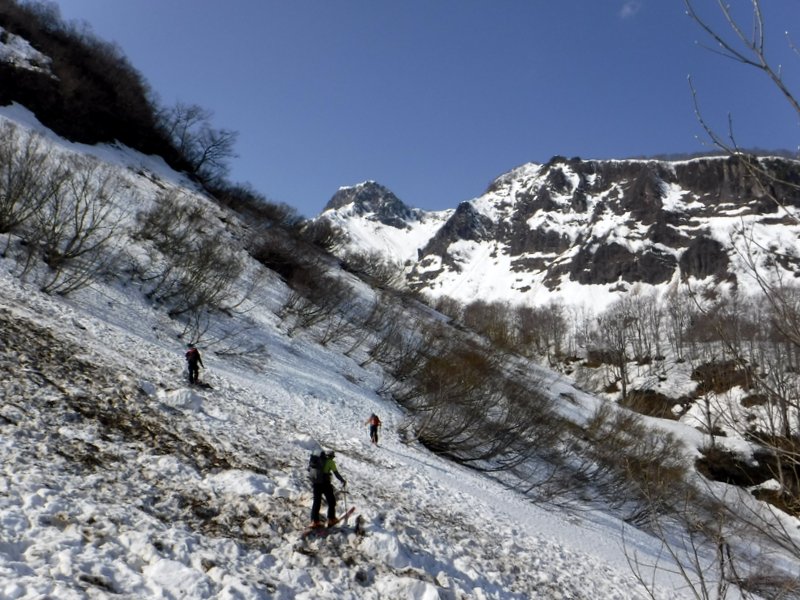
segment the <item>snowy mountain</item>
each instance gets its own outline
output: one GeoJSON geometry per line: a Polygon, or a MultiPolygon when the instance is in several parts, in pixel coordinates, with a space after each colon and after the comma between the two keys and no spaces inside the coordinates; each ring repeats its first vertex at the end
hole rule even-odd
{"type": "Polygon", "coordinates": [[[341,235],[338,242],[342,251],[377,251],[394,261],[403,262],[416,260],[419,250],[449,219],[452,211],[433,212],[414,209],[406,205],[389,190],[376,182],[368,181],[355,186],[340,188],[325,207],[322,218],[334,225],[341,235]]]}
{"type": "Polygon", "coordinates": [[[406,270],[407,285],[433,298],[448,296],[463,302],[505,300],[513,304],[537,306],[555,300],[568,305],[591,298],[591,305],[600,308],[634,288],[666,288],[680,280],[706,281],[749,286],[748,267],[742,259],[743,246],[769,246],[783,257],[781,272],[792,279],[800,269],[800,257],[796,244],[798,230],[795,217],[800,203],[800,163],[788,159],[739,156],[699,158],[672,162],[650,160],[606,161],[555,158],[545,165],[527,164],[497,178],[483,195],[459,205],[454,211],[431,213],[407,208],[387,190],[358,205],[352,200],[371,189],[383,189],[375,184],[355,186],[346,193],[339,192],[318,219],[331,221],[342,233],[342,248],[347,251],[380,251],[393,260],[411,261],[406,270]],[[768,173],[768,186],[754,173],[754,166],[768,173]],[[380,215],[388,211],[394,216],[390,222],[380,215]]]}

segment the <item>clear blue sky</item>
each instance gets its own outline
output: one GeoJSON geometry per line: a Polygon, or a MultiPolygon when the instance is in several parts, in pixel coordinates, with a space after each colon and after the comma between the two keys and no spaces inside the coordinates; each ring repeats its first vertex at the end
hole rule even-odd
{"type": "MultiPolygon", "coordinates": [[[[315,216],[339,187],[372,179],[392,189],[406,204],[427,209],[451,208],[482,193],[495,177],[525,162],[544,162],[554,155],[606,158],[703,151],[703,132],[695,116],[687,78],[691,74],[706,118],[724,134],[730,112],[740,146],[798,149],[798,118],[763,76],[697,45],[707,39],[685,14],[682,0],[123,0],[57,0],[63,17],[69,21],[85,21],[99,38],[116,43],[157,94],[161,104],[192,103],[212,110],[214,126],[240,132],[229,179],[250,185],[269,198],[295,207],[301,215],[315,216]]],[[[800,36],[800,1],[768,0],[764,4],[770,32],[767,52],[785,67],[785,76],[800,81],[800,58],[790,55],[784,32],[800,36]]],[[[695,0],[717,24],[716,2],[695,0]]],[[[731,0],[734,5],[747,6],[747,0],[731,0]]]]}

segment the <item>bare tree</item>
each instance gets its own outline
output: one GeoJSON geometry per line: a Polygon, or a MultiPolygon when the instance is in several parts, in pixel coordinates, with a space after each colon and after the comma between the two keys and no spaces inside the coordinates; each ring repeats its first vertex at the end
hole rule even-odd
{"type": "Polygon", "coordinates": [[[189,157],[195,174],[203,181],[209,184],[213,184],[225,178],[229,171],[228,160],[236,156],[234,149],[238,135],[235,131],[223,129],[216,129],[209,127],[203,127],[198,133],[195,151],[189,157]]]}
{"type": "Polygon", "coordinates": [[[209,123],[213,114],[208,110],[198,105],[179,102],[170,108],[162,110],[159,116],[162,126],[181,154],[189,156],[194,150],[196,131],[209,123]]]}
{"type": "Polygon", "coordinates": [[[212,185],[224,178],[228,171],[227,161],[235,156],[234,147],[238,134],[230,130],[213,128],[211,124],[212,112],[194,104],[177,103],[172,109],[162,111],[160,118],[162,126],[190,167],[192,173],[205,182],[212,185]]]}
{"type": "MultiPolygon", "coordinates": [[[[800,100],[783,76],[784,68],[771,62],[767,55],[766,21],[760,0],[746,0],[745,4],[749,5],[749,22],[746,26],[735,14],[734,6],[722,0],[717,0],[716,4],[725,26],[719,28],[715,27],[697,11],[694,0],[684,0],[688,15],[714,44],[707,49],[739,64],[762,73],[773,88],[777,89],[795,113],[800,117],[800,100]]],[[[709,124],[702,112],[697,91],[689,78],[696,116],[712,144],[724,152],[737,157],[750,172],[765,194],[771,197],[777,206],[783,206],[782,199],[770,191],[770,186],[786,187],[797,189],[798,184],[765,167],[763,161],[742,151],[736,140],[733,116],[728,115],[728,130],[724,135],[709,124]]],[[[796,57],[799,53],[797,47],[786,32],[786,45],[796,57]]],[[[793,213],[786,209],[787,216],[797,221],[793,213]]]]}
{"type": "MultiPolygon", "coordinates": [[[[688,15],[708,36],[715,44],[708,49],[726,58],[762,72],[780,92],[796,113],[800,116],[800,103],[782,75],[781,66],[775,67],[768,59],[766,53],[766,34],[765,21],[760,0],[747,0],[751,8],[751,22],[749,26],[742,25],[734,15],[731,5],[723,0],[717,0],[717,5],[728,27],[725,31],[717,29],[701,16],[695,8],[693,0],[684,0],[688,15]]],[[[731,153],[738,151],[732,129],[729,130],[729,142],[707,125],[698,109],[697,115],[713,142],[722,149],[731,153]]],[[[793,44],[789,41],[790,46],[795,50],[793,44]]]]}
{"type": "Polygon", "coordinates": [[[518,306],[513,313],[517,341],[522,348],[530,347],[538,354],[552,359],[560,355],[566,342],[567,330],[567,322],[563,306],[555,301],[541,307],[518,306]]]}
{"type": "MultiPolygon", "coordinates": [[[[743,232],[744,248],[741,254],[763,293],[757,304],[770,307],[774,322],[764,319],[762,310],[754,311],[738,298],[732,298],[725,304],[708,307],[695,296],[692,310],[703,318],[693,323],[705,325],[705,333],[695,326],[694,337],[714,333],[706,339],[706,345],[715,347],[728,357],[735,368],[747,372],[756,365],[761,375],[749,379],[761,398],[749,408],[763,416],[762,423],[742,423],[737,407],[730,406],[726,426],[748,429],[742,433],[775,456],[775,477],[782,481],[782,494],[796,486],[798,472],[796,430],[785,425],[796,395],[796,374],[791,373],[786,351],[769,338],[773,330],[779,332],[782,342],[796,348],[800,340],[794,333],[800,330],[800,307],[782,279],[764,268],[772,262],[781,263],[786,257],[777,256],[773,249],[759,247],[753,235],[743,232]],[[752,323],[741,317],[748,312],[756,316],[752,323]],[[758,431],[767,423],[764,434],[758,431]],[[791,474],[788,484],[783,477],[791,474]]],[[[668,553],[676,559],[690,590],[699,598],[726,598],[735,584],[737,597],[797,597],[797,583],[790,573],[755,569],[751,566],[780,565],[781,560],[768,557],[769,552],[780,553],[792,559],[798,555],[796,536],[786,528],[785,516],[752,498],[748,490],[734,490],[738,497],[698,507],[695,500],[677,514],[685,515],[682,539],[660,527],[653,528],[668,553]],[[707,545],[716,564],[714,570],[702,559],[700,550],[707,545]],[[738,552],[731,541],[754,540],[753,547],[738,552]]],[[[738,4],[717,0],[716,6],[723,23],[718,28],[697,10],[697,1],[684,0],[688,16],[698,25],[712,45],[709,49],[725,58],[764,74],[770,85],[781,93],[796,114],[800,117],[800,103],[783,75],[782,68],[771,63],[766,52],[767,30],[765,16],[760,0],[751,0],[738,4]],[[740,6],[749,7],[747,18],[739,19],[740,6]]],[[[796,178],[786,178],[787,170],[771,170],[767,161],[745,154],[737,143],[732,116],[728,116],[728,130],[723,134],[711,127],[702,113],[697,91],[689,80],[697,118],[713,144],[738,159],[753,178],[753,188],[780,207],[790,222],[798,223],[793,208],[784,205],[783,190],[797,191],[796,178]]],[[[688,315],[674,301],[669,310],[670,338],[675,348],[682,348],[688,315]]],[[[796,513],[790,502],[781,506],[781,510],[796,513]]],[[[719,496],[718,489],[707,492],[706,497],[719,496]]],[[[798,49],[787,38],[790,49],[796,54],[798,49]]]]}
{"type": "Polygon", "coordinates": [[[29,222],[38,211],[57,194],[67,176],[67,170],[54,167],[50,152],[46,150],[39,136],[33,133],[21,131],[19,127],[9,122],[4,122],[0,127],[0,233],[14,232],[23,224],[29,222]]]}
{"type": "Polygon", "coordinates": [[[598,317],[597,324],[600,343],[605,358],[614,370],[615,376],[621,387],[621,399],[623,403],[627,398],[629,379],[629,366],[630,358],[629,349],[636,318],[631,312],[629,303],[622,300],[613,305],[598,317]]]}
{"type": "MultiPolygon", "coordinates": [[[[114,254],[111,249],[111,244],[118,232],[123,210],[114,206],[113,198],[119,193],[119,177],[97,161],[83,157],[73,157],[66,160],[69,176],[61,187],[36,214],[31,227],[33,240],[49,271],[41,286],[45,292],[68,293],[84,285],[99,274],[113,262],[114,254]]],[[[52,167],[58,170],[62,167],[52,167]]]]}
{"type": "Polygon", "coordinates": [[[687,333],[693,320],[694,304],[689,297],[689,289],[685,286],[675,286],[670,289],[665,298],[666,306],[667,336],[670,346],[677,360],[682,363],[685,359],[687,342],[687,333]]]}

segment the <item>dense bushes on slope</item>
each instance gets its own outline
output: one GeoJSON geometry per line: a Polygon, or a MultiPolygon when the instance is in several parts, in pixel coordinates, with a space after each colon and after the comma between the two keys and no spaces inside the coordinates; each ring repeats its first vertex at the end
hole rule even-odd
{"type": "Polygon", "coordinates": [[[38,50],[53,60],[50,66],[51,73],[19,69],[8,63],[0,63],[0,104],[20,103],[34,112],[42,123],[57,133],[71,140],[90,144],[117,141],[146,153],[160,155],[179,170],[187,166],[159,122],[158,111],[148,85],[115,45],[102,41],[89,32],[66,24],[61,20],[57,5],[49,3],[20,3],[13,0],[0,0],[0,27],[27,40],[38,50]]]}

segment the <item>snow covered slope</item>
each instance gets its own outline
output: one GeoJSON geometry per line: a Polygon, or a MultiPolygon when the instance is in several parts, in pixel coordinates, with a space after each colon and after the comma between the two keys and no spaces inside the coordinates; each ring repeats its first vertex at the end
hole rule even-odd
{"type": "MultiPolygon", "coordinates": [[[[200,377],[212,387],[187,387],[183,372],[185,322],[172,319],[121,272],[64,297],[45,295],[18,277],[18,265],[8,257],[0,259],[0,437],[3,459],[0,475],[0,598],[137,598],[418,599],[650,598],[631,572],[628,559],[634,555],[645,564],[659,563],[660,544],[599,511],[571,512],[539,507],[492,479],[440,459],[415,444],[401,443],[402,410],[376,393],[387,375],[376,366],[347,356],[337,344],[321,345],[310,332],[290,336],[279,314],[291,292],[279,277],[239,253],[246,266],[239,288],[245,300],[229,314],[219,313],[204,328],[199,345],[206,366],[200,377]],[[339,495],[340,510],[355,505],[360,525],[320,540],[301,540],[300,533],[308,521],[311,496],[305,473],[308,453],[319,445],[334,450],[349,493],[339,495]],[[372,411],[380,415],[384,424],[380,447],[371,446],[363,423],[372,411]]],[[[165,190],[178,190],[210,216],[203,226],[237,250],[240,224],[156,160],[119,148],[78,146],[47,136],[57,153],[89,153],[102,158],[126,184],[122,189],[149,205],[165,190]]],[[[569,393],[576,418],[591,411],[598,401],[551,374],[551,394],[569,393]]],[[[133,261],[147,254],[132,235],[136,215],[125,212],[119,245],[133,261]]],[[[656,598],[679,598],[681,580],[658,569],[653,586],[656,598]]],[[[42,130],[33,117],[18,107],[0,108],[0,117],[42,130]]],[[[372,292],[354,280],[352,284],[367,298],[372,292]]],[[[0,243],[14,242],[6,233],[0,243]]]]}
{"type": "Polygon", "coordinates": [[[3,27],[0,27],[0,62],[8,63],[19,69],[42,72],[50,74],[49,69],[50,59],[31,46],[28,41],[18,36],[6,31],[3,27]]]}

